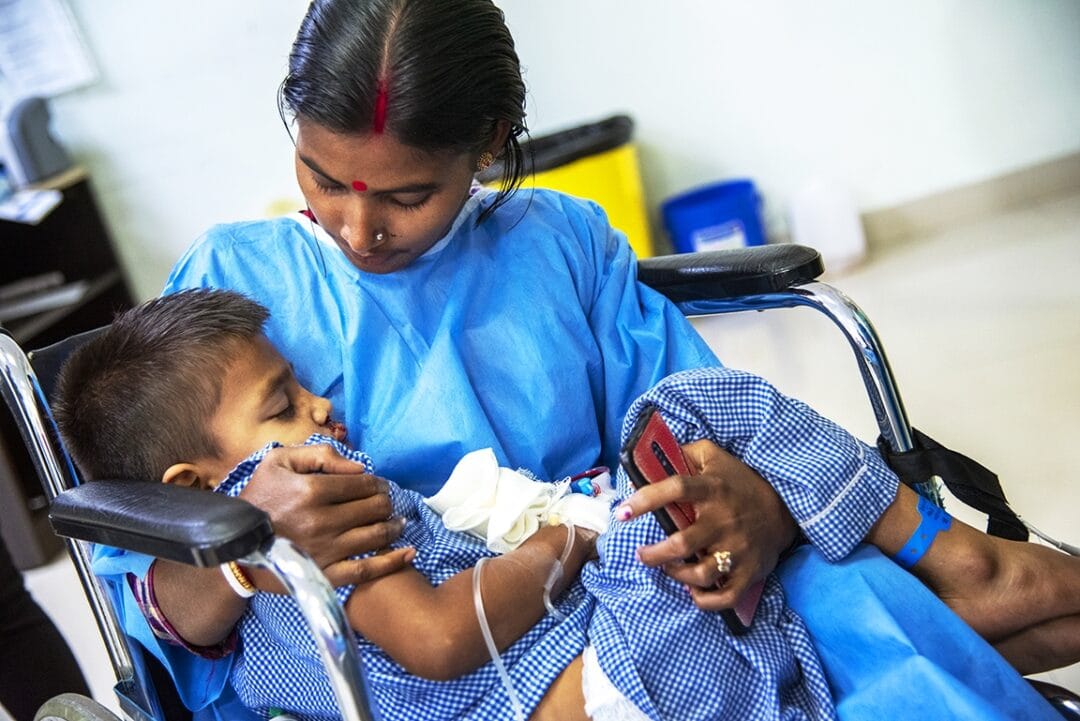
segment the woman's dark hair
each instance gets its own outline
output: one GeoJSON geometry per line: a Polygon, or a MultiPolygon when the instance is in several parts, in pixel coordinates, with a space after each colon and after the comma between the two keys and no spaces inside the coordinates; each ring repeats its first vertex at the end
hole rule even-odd
{"type": "Polygon", "coordinates": [[[221,452],[209,426],[220,400],[222,379],[240,344],[252,342],[261,335],[269,313],[265,307],[234,291],[195,289],[157,298],[118,315],[107,329],[76,350],[62,366],[52,409],[62,438],[85,479],[159,481],[169,465],[215,456],[221,452]]]}
{"type": "Polygon", "coordinates": [[[501,10],[488,0],[313,0],[304,18],[290,53],[288,74],[279,89],[279,108],[283,116],[301,117],[336,133],[388,132],[400,142],[427,151],[481,152],[491,141],[501,120],[507,123],[510,130],[500,155],[503,169],[502,187],[494,203],[483,212],[481,220],[504,202],[522,184],[523,158],[518,138],[527,132],[525,121],[525,88],[514,43],[501,10]]]}

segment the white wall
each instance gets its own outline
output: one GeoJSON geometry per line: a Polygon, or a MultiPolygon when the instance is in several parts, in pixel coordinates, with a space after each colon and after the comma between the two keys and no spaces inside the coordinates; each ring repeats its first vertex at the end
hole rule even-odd
{"type": "Polygon", "coordinates": [[[884,207],[993,176],[1080,149],[1080,5],[1073,0],[915,0],[907,2],[839,0],[794,1],[640,0],[502,0],[528,72],[534,130],[558,126],[624,109],[636,117],[649,197],[655,202],[695,185],[733,176],[753,177],[769,200],[770,222],[777,223],[787,197],[805,181],[821,173],[848,185],[862,210],[884,207]]]}
{"type": "MultiPolygon", "coordinates": [[[[850,187],[861,210],[885,207],[1080,150],[1080,5],[1073,0],[820,0],[816,2],[707,0],[498,0],[516,36],[530,89],[529,120],[534,135],[627,111],[635,118],[651,204],[694,185],[733,176],[753,177],[765,194],[770,224],[780,230],[786,198],[808,178],[825,172],[850,187]]],[[[296,198],[289,141],[276,114],[275,95],[305,0],[193,0],[183,3],[69,0],[101,69],[101,83],[53,101],[55,128],[76,157],[88,167],[139,295],[156,295],[173,260],[211,223],[263,215],[274,201],[296,198]]]]}
{"type": "Polygon", "coordinates": [[[290,142],[276,111],[276,90],[285,73],[289,48],[307,4],[304,0],[190,0],[180,3],[145,2],[141,0],[68,0],[100,69],[101,79],[95,86],[55,99],[52,105],[56,132],[91,172],[93,183],[138,295],[147,298],[158,294],[171,265],[197,236],[214,223],[262,216],[274,198],[297,196],[290,142]]]}

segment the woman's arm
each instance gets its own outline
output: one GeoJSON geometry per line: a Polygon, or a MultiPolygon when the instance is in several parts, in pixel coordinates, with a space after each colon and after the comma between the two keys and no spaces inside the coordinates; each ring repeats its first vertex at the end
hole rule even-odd
{"type": "MultiPolygon", "coordinates": [[[[470,673],[490,660],[475,610],[472,590],[474,569],[467,569],[436,587],[411,566],[398,572],[358,586],[346,604],[346,613],[353,628],[380,647],[411,674],[434,680],[448,680],[470,673]]],[[[543,587],[551,570],[563,553],[568,534],[566,526],[542,527],[515,551],[488,560],[483,567],[481,584],[485,613],[496,645],[502,652],[544,616],[543,587]]],[[[562,574],[550,592],[553,599],[568,586],[594,551],[596,534],[579,528],[562,574]]]]}
{"type": "MultiPolygon", "coordinates": [[[[334,586],[365,582],[402,569],[412,560],[413,549],[405,548],[362,559],[350,558],[388,546],[401,532],[400,519],[390,519],[391,506],[385,481],[363,473],[363,467],[340,456],[327,445],[275,448],[261,462],[240,497],[269,513],[275,534],[290,539],[313,558],[334,586]]],[[[215,646],[227,637],[246,608],[246,600],[233,593],[217,569],[202,569],[158,560],[154,573],[154,590],[160,610],[183,639],[194,646],[215,646]]],[[[281,590],[268,571],[249,571],[257,587],[266,590],[281,590]]]]}

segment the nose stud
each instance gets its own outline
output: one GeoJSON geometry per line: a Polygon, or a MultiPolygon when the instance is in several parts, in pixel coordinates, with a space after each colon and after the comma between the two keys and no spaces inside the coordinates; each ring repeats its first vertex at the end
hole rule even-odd
{"type": "Polygon", "coordinates": [[[377,243],[381,243],[385,240],[385,236],[383,232],[376,232],[374,235],[374,239],[377,243]]]}

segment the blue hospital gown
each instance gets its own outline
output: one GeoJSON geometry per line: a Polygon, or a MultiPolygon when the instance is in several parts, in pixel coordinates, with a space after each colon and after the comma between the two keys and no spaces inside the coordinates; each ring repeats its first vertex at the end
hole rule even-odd
{"type": "MultiPolygon", "coordinates": [[[[717,365],[716,358],[679,311],[661,295],[636,283],[636,264],[628,243],[594,204],[549,191],[521,191],[478,226],[475,220],[494,194],[482,188],[467,201],[446,236],[408,267],[386,276],[366,274],[352,266],[325,235],[302,216],[218,225],[196,241],[175,266],[163,292],[193,287],[229,288],[248,295],[271,310],[266,335],[291,363],[304,387],[333,401],[335,417],[347,424],[352,442],[377,457],[381,472],[405,487],[430,495],[462,455],[477,448],[493,447],[501,466],[529,468],[542,478],[559,478],[601,464],[615,467],[622,416],[634,398],[663,377],[680,369],[717,365]]],[[[118,597],[118,615],[126,630],[178,677],[181,696],[191,709],[209,708],[221,692],[232,658],[209,662],[155,639],[123,582],[126,574],[144,575],[151,559],[100,546],[94,563],[118,597]]],[[[852,520],[852,536],[860,536],[862,521],[852,520]]]]}

